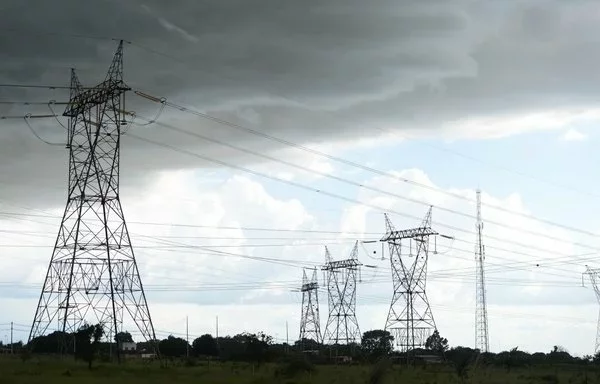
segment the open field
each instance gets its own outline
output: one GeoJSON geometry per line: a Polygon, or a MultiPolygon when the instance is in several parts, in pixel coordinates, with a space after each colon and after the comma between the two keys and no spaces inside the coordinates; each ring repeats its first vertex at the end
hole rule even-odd
{"type": "Polygon", "coordinates": [[[121,365],[97,362],[92,370],[88,369],[86,364],[68,359],[33,358],[25,362],[16,357],[2,356],[0,360],[0,384],[27,383],[75,383],[79,384],[94,383],[127,384],[140,383],[182,383],[249,384],[274,383],[291,384],[314,383],[342,384],[365,383],[379,384],[386,383],[426,384],[459,383],[492,383],[497,384],[520,383],[526,384],[543,383],[587,384],[600,383],[600,369],[595,366],[553,366],[515,369],[510,371],[501,368],[489,367],[480,367],[475,371],[471,370],[464,381],[459,378],[451,366],[432,366],[408,368],[398,365],[386,368],[380,365],[328,366],[324,365],[314,366],[313,372],[300,372],[289,364],[266,364],[257,369],[246,363],[214,363],[209,364],[205,361],[192,361],[178,360],[170,362],[165,368],[156,363],[145,363],[137,361],[129,361],[121,365]],[[375,372],[384,373],[381,378],[375,372]]]}

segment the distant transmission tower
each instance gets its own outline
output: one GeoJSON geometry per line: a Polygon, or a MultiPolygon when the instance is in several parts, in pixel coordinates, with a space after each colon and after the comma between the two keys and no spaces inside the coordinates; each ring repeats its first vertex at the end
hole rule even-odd
{"type": "Polygon", "coordinates": [[[478,189],[476,193],[477,200],[477,222],[476,226],[477,232],[477,240],[475,252],[476,260],[476,311],[475,334],[475,348],[484,353],[489,352],[489,342],[488,327],[487,308],[485,278],[484,268],[485,252],[485,248],[483,244],[483,223],[481,213],[481,193],[478,189]]]}
{"type": "Polygon", "coordinates": [[[319,344],[323,341],[321,335],[318,296],[318,286],[317,271],[315,267],[312,273],[312,277],[310,281],[307,276],[306,269],[303,269],[303,282],[301,287],[302,297],[302,310],[300,328],[300,334],[299,339],[302,343],[306,340],[312,340],[319,344]]]}
{"type": "Polygon", "coordinates": [[[362,265],[358,260],[358,241],[352,251],[349,259],[333,261],[326,247],[326,263],[322,268],[326,273],[326,277],[328,293],[329,314],[324,336],[323,341],[327,343],[336,345],[341,344],[347,344],[360,342],[361,335],[356,316],[356,299],[357,277],[360,272],[360,266],[362,265]]]}
{"type": "MultiPolygon", "coordinates": [[[[591,282],[593,287],[599,304],[600,304],[600,269],[594,269],[587,267],[586,271],[584,274],[588,276],[591,282]]],[[[600,313],[599,311],[597,330],[594,353],[600,352],[600,313]]]]}
{"type": "Polygon", "coordinates": [[[428,337],[432,334],[436,327],[426,293],[426,281],[429,246],[429,236],[434,236],[439,233],[431,229],[431,220],[432,210],[430,207],[420,227],[397,231],[394,227],[386,213],[386,233],[380,241],[388,243],[389,247],[393,286],[393,295],[385,327],[394,337],[401,352],[410,352],[423,347],[428,337]],[[408,252],[402,250],[402,241],[408,242],[408,252]],[[413,241],[416,245],[413,251],[413,241]]]}
{"type": "MultiPolygon", "coordinates": [[[[131,89],[123,82],[123,44],[121,40],[105,80],[97,86],[84,91],[73,69],[71,72],[70,101],[63,115],[69,118],[68,136],[69,168],[68,199],[29,336],[29,341],[44,335],[49,328],[68,333],[76,332],[84,324],[104,324],[106,337],[112,342],[116,334],[122,331],[123,316],[127,313],[146,340],[156,340],[155,333],[119,198],[119,167],[121,126],[126,124],[124,117],[125,92],[131,89]]],[[[63,340],[64,349],[68,340],[63,340]]]]}

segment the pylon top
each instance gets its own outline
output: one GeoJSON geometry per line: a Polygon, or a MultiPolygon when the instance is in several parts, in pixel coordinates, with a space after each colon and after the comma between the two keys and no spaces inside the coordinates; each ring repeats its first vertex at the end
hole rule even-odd
{"type": "Polygon", "coordinates": [[[419,228],[405,229],[407,230],[392,231],[387,233],[382,237],[380,241],[384,242],[403,239],[412,238],[422,237],[432,235],[436,235],[439,233],[428,227],[417,227],[419,228]]]}
{"type": "Polygon", "coordinates": [[[419,238],[432,235],[438,235],[439,233],[431,229],[431,225],[432,207],[430,207],[427,212],[427,213],[420,226],[415,228],[400,230],[396,230],[391,222],[388,215],[385,213],[386,229],[386,234],[379,240],[382,242],[392,242],[396,240],[406,239],[413,238],[419,238]]]}
{"type": "Polygon", "coordinates": [[[81,92],[81,86],[73,68],[71,71],[71,98],[62,116],[71,117],[75,117],[92,108],[97,105],[105,103],[112,98],[116,97],[125,92],[132,89],[123,82],[123,41],[121,41],[111,63],[111,65],[104,81],[96,86],[81,92]]]}

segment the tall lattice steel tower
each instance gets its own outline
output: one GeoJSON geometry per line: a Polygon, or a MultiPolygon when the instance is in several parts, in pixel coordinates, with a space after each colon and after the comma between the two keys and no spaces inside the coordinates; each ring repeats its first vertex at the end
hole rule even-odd
{"type": "Polygon", "coordinates": [[[436,327],[426,293],[426,281],[429,246],[429,237],[439,234],[431,228],[431,219],[432,211],[430,207],[420,227],[396,231],[387,214],[385,215],[386,227],[386,233],[380,241],[388,243],[389,247],[393,286],[393,295],[385,327],[394,337],[401,352],[409,352],[417,348],[424,347],[427,339],[433,332],[436,327]],[[408,251],[402,251],[402,241],[409,242],[408,251]]]}
{"type": "Polygon", "coordinates": [[[146,340],[156,340],[155,334],[119,197],[119,169],[121,126],[125,124],[124,117],[125,92],[131,89],[123,82],[123,43],[121,40],[104,81],[95,87],[83,90],[74,70],[71,71],[70,101],[63,115],[69,118],[68,134],[69,166],[68,199],[30,332],[29,341],[45,334],[49,329],[70,333],[75,332],[84,324],[104,323],[106,337],[112,341],[117,333],[122,331],[124,314],[132,319],[146,340]]]}
{"type": "Polygon", "coordinates": [[[483,223],[481,213],[481,193],[478,189],[476,193],[477,209],[477,221],[476,225],[477,235],[477,242],[475,247],[476,269],[476,308],[475,331],[475,348],[484,353],[489,352],[489,344],[488,325],[487,308],[484,265],[485,255],[485,248],[483,244],[483,223]]]}
{"type": "Polygon", "coordinates": [[[320,327],[319,304],[318,299],[318,286],[317,271],[315,267],[313,270],[311,279],[309,280],[305,269],[303,269],[303,282],[301,287],[302,297],[302,308],[299,339],[302,343],[306,340],[312,340],[319,344],[322,342],[322,339],[320,327]]]}
{"type": "MultiPolygon", "coordinates": [[[[600,304],[600,269],[593,269],[589,267],[586,267],[586,272],[583,274],[587,275],[591,282],[593,287],[599,304],[600,304]]],[[[598,353],[600,350],[600,313],[599,311],[597,330],[595,345],[594,349],[594,353],[598,353]]]]}
{"type": "Polygon", "coordinates": [[[357,278],[360,272],[360,266],[362,265],[358,260],[358,242],[356,242],[349,259],[333,261],[326,247],[326,263],[322,268],[326,273],[326,278],[328,294],[329,315],[325,331],[323,338],[323,342],[336,345],[341,344],[347,344],[360,342],[361,338],[361,334],[356,316],[356,298],[357,278]]]}

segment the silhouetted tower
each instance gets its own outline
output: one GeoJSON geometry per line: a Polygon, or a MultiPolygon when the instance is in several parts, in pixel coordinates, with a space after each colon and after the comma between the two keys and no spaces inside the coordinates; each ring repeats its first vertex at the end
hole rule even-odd
{"type": "Polygon", "coordinates": [[[302,309],[299,340],[303,343],[303,349],[305,349],[304,340],[312,340],[318,344],[322,343],[322,339],[320,327],[320,322],[318,296],[318,286],[317,271],[315,267],[312,272],[312,278],[309,280],[307,276],[306,269],[303,269],[303,282],[301,287],[302,297],[302,309]]]}
{"type": "Polygon", "coordinates": [[[484,353],[489,352],[488,320],[487,315],[487,306],[486,295],[484,262],[485,258],[485,249],[482,236],[483,224],[481,213],[481,193],[478,189],[476,193],[477,207],[477,221],[476,225],[477,235],[477,240],[475,252],[476,264],[476,309],[475,332],[475,348],[484,353]]]}
{"type": "MultiPolygon", "coordinates": [[[[104,324],[106,337],[113,341],[116,334],[122,331],[124,315],[132,320],[146,340],[156,340],[155,334],[119,197],[119,169],[121,126],[125,124],[125,92],[131,89],[123,82],[123,42],[121,41],[104,81],[95,87],[83,90],[74,70],[71,71],[70,101],[63,115],[69,118],[68,134],[69,166],[68,199],[30,332],[29,342],[49,331],[75,332],[85,324],[104,324]]],[[[72,345],[72,341],[64,339],[62,348],[72,345]]]]}
{"type": "MultiPolygon", "coordinates": [[[[588,276],[591,282],[595,292],[598,303],[600,304],[600,269],[593,269],[589,267],[586,267],[586,271],[584,274],[588,276]]],[[[595,345],[594,349],[594,353],[598,353],[600,350],[600,313],[599,311],[597,330],[595,345]]]]}
{"type": "Polygon", "coordinates": [[[328,294],[329,315],[323,339],[324,343],[337,345],[342,344],[358,343],[361,339],[361,335],[358,323],[356,317],[356,296],[357,278],[362,264],[358,261],[358,242],[356,242],[349,259],[336,261],[332,260],[327,247],[326,250],[326,263],[322,268],[326,273],[326,278],[328,294]]]}
{"type": "Polygon", "coordinates": [[[389,247],[393,286],[393,295],[385,327],[394,337],[401,352],[409,352],[415,349],[424,347],[427,339],[433,332],[436,327],[426,293],[426,281],[429,246],[429,237],[439,234],[431,228],[431,217],[432,211],[430,207],[420,227],[396,231],[387,214],[385,214],[386,228],[386,233],[380,241],[388,243],[389,247]],[[404,251],[402,247],[403,242],[409,244],[404,251]]]}

